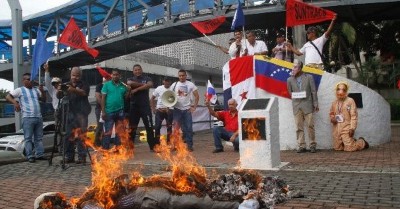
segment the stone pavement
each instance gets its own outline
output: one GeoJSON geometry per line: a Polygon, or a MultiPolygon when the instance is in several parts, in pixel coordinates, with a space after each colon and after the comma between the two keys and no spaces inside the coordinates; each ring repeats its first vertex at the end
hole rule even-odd
{"type": "MultiPolygon", "coordinates": [[[[316,153],[303,153],[299,154],[294,151],[281,151],[281,161],[290,163],[278,171],[260,171],[261,175],[273,176],[278,175],[291,186],[301,190],[304,194],[304,198],[296,198],[276,206],[275,209],[313,208],[330,208],[334,209],[353,208],[372,208],[376,209],[391,208],[400,208],[400,126],[392,125],[392,142],[354,153],[339,152],[330,150],[320,150],[316,153]]],[[[63,171],[57,163],[61,157],[55,157],[53,166],[48,166],[47,161],[38,161],[34,164],[23,162],[0,166],[0,209],[31,209],[35,198],[44,192],[57,191],[65,193],[68,197],[79,196],[85,191],[85,187],[89,186],[91,181],[91,166],[74,165],[63,171]]],[[[225,146],[225,152],[216,154],[210,153],[214,150],[211,132],[197,132],[194,137],[194,150],[193,154],[200,164],[206,168],[210,177],[219,173],[226,173],[233,169],[239,161],[239,154],[233,151],[233,147],[225,146]]],[[[146,176],[164,173],[167,169],[167,164],[158,158],[157,154],[149,152],[148,144],[137,144],[135,149],[134,159],[130,160],[124,168],[128,172],[135,170],[146,176]]]]}

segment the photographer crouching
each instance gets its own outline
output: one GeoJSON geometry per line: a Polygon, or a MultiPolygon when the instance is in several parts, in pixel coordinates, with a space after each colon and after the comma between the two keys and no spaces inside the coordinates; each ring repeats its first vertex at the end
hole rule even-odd
{"type": "Polygon", "coordinates": [[[73,163],[75,160],[75,143],[78,151],[78,159],[76,162],[77,164],[86,163],[87,150],[83,140],[86,140],[81,136],[85,136],[88,124],[88,116],[91,111],[91,107],[88,100],[89,92],[90,90],[89,85],[81,81],[81,77],[82,73],[78,67],[73,67],[71,71],[70,77],[70,81],[61,85],[61,89],[57,91],[57,96],[60,100],[62,98],[64,102],[68,102],[67,109],[68,107],[68,111],[63,111],[67,114],[66,127],[66,134],[64,140],[64,144],[66,149],[65,153],[66,159],[65,158],[66,163],[73,163]],[[80,129],[80,133],[73,133],[75,129],[80,129]]]}

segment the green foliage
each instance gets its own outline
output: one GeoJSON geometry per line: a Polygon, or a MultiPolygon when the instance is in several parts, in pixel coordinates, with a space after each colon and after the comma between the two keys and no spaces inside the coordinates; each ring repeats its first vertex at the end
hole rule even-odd
{"type": "Polygon", "coordinates": [[[0,99],[5,99],[6,95],[10,92],[5,89],[0,89],[0,99]]]}
{"type": "Polygon", "coordinates": [[[343,35],[347,40],[349,44],[353,46],[355,44],[356,40],[356,31],[349,23],[345,22],[342,25],[341,31],[343,35]]]}
{"type": "Polygon", "coordinates": [[[379,75],[380,77],[379,73],[381,69],[381,61],[378,59],[375,58],[367,60],[362,66],[361,71],[361,73],[359,74],[358,81],[361,83],[372,88],[373,87],[377,87],[378,83],[379,75]]]}
{"type": "Polygon", "coordinates": [[[400,120],[400,100],[398,99],[396,99],[391,100],[387,100],[390,106],[391,114],[391,118],[392,122],[394,120],[400,120]]]}

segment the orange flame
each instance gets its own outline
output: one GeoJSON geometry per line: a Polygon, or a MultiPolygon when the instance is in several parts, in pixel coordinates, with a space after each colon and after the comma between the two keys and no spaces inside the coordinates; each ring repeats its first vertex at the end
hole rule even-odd
{"type": "MultiPolygon", "coordinates": [[[[92,158],[92,184],[80,198],[71,199],[71,203],[78,205],[82,204],[85,200],[90,199],[96,201],[98,205],[106,209],[113,208],[116,204],[118,193],[121,188],[130,189],[140,186],[159,186],[165,188],[171,192],[180,193],[187,193],[202,194],[197,186],[206,184],[206,174],[205,169],[198,164],[193,156],[188,150],[182,139],[181,133],[175,129],[174,134],[171,135],[171,143],[169,146],[163,136],[160,144],[155,147],[158,156],[171,164],[172,174],[170,178],[157,176],[153,176],[145,179],[140,173],[136,172],[130,173],[128,182],[124,177],[123,164],[129,159],[133,157],[132,144],[129,132],[125,129],[128,125],[128,120],[116,126],[116,133],[119,137],[121,141],[121,146],[115,147],[109,150],[98,148],[92,158]]],[[[95,149],[90,140],[86,140],[85,143],[95,149]]]]}
{"type": "Polygon", "coordinates": [[[261,138],[260,132],[258,129],[257,119],[258,120],[260,119],[256,118],[248,118],[250,119],[245,119],[243,123],[243,128],[246,132],[247,134],[247,138],[245,139],[252,140],[260,140],[261,138]]]}

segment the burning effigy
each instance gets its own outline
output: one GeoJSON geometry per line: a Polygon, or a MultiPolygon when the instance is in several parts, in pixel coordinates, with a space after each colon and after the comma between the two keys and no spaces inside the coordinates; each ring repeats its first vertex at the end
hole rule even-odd
{"type": "MultiPolygon", "coordinates": [[[[164,140],[156,147],[157,155],[170,164],[170,173],[166,176],[156,175],[149,177],[144,177],[138,172],[127,173],[123,171],[123,166],[126,161],[133,157],[132,145],[129,139],[129,132],[125,131],[126,123],[117,125],[116,129],[122,144],[109,150],[97,149],[92,158],[92,185],[79,197],[68,199],[60,192],[49,192],[41,195],[35,200],[34,209],[158,209],[218,209],[249,208],[268,208],[289,198],[301,196],[299,192],[291,188],[281,179],[277,177],[264,177],[255,171],[247,170],[235,170],[230,173],[220,175],[213,179],[208,178],[204,167],[200,166],[191,153],[187,150],[186,145],[182,140],[180,133],[174,133],[169,144],[164,140]]],[[[92,146],[89,141],[88,146],[92,146]]]]}

